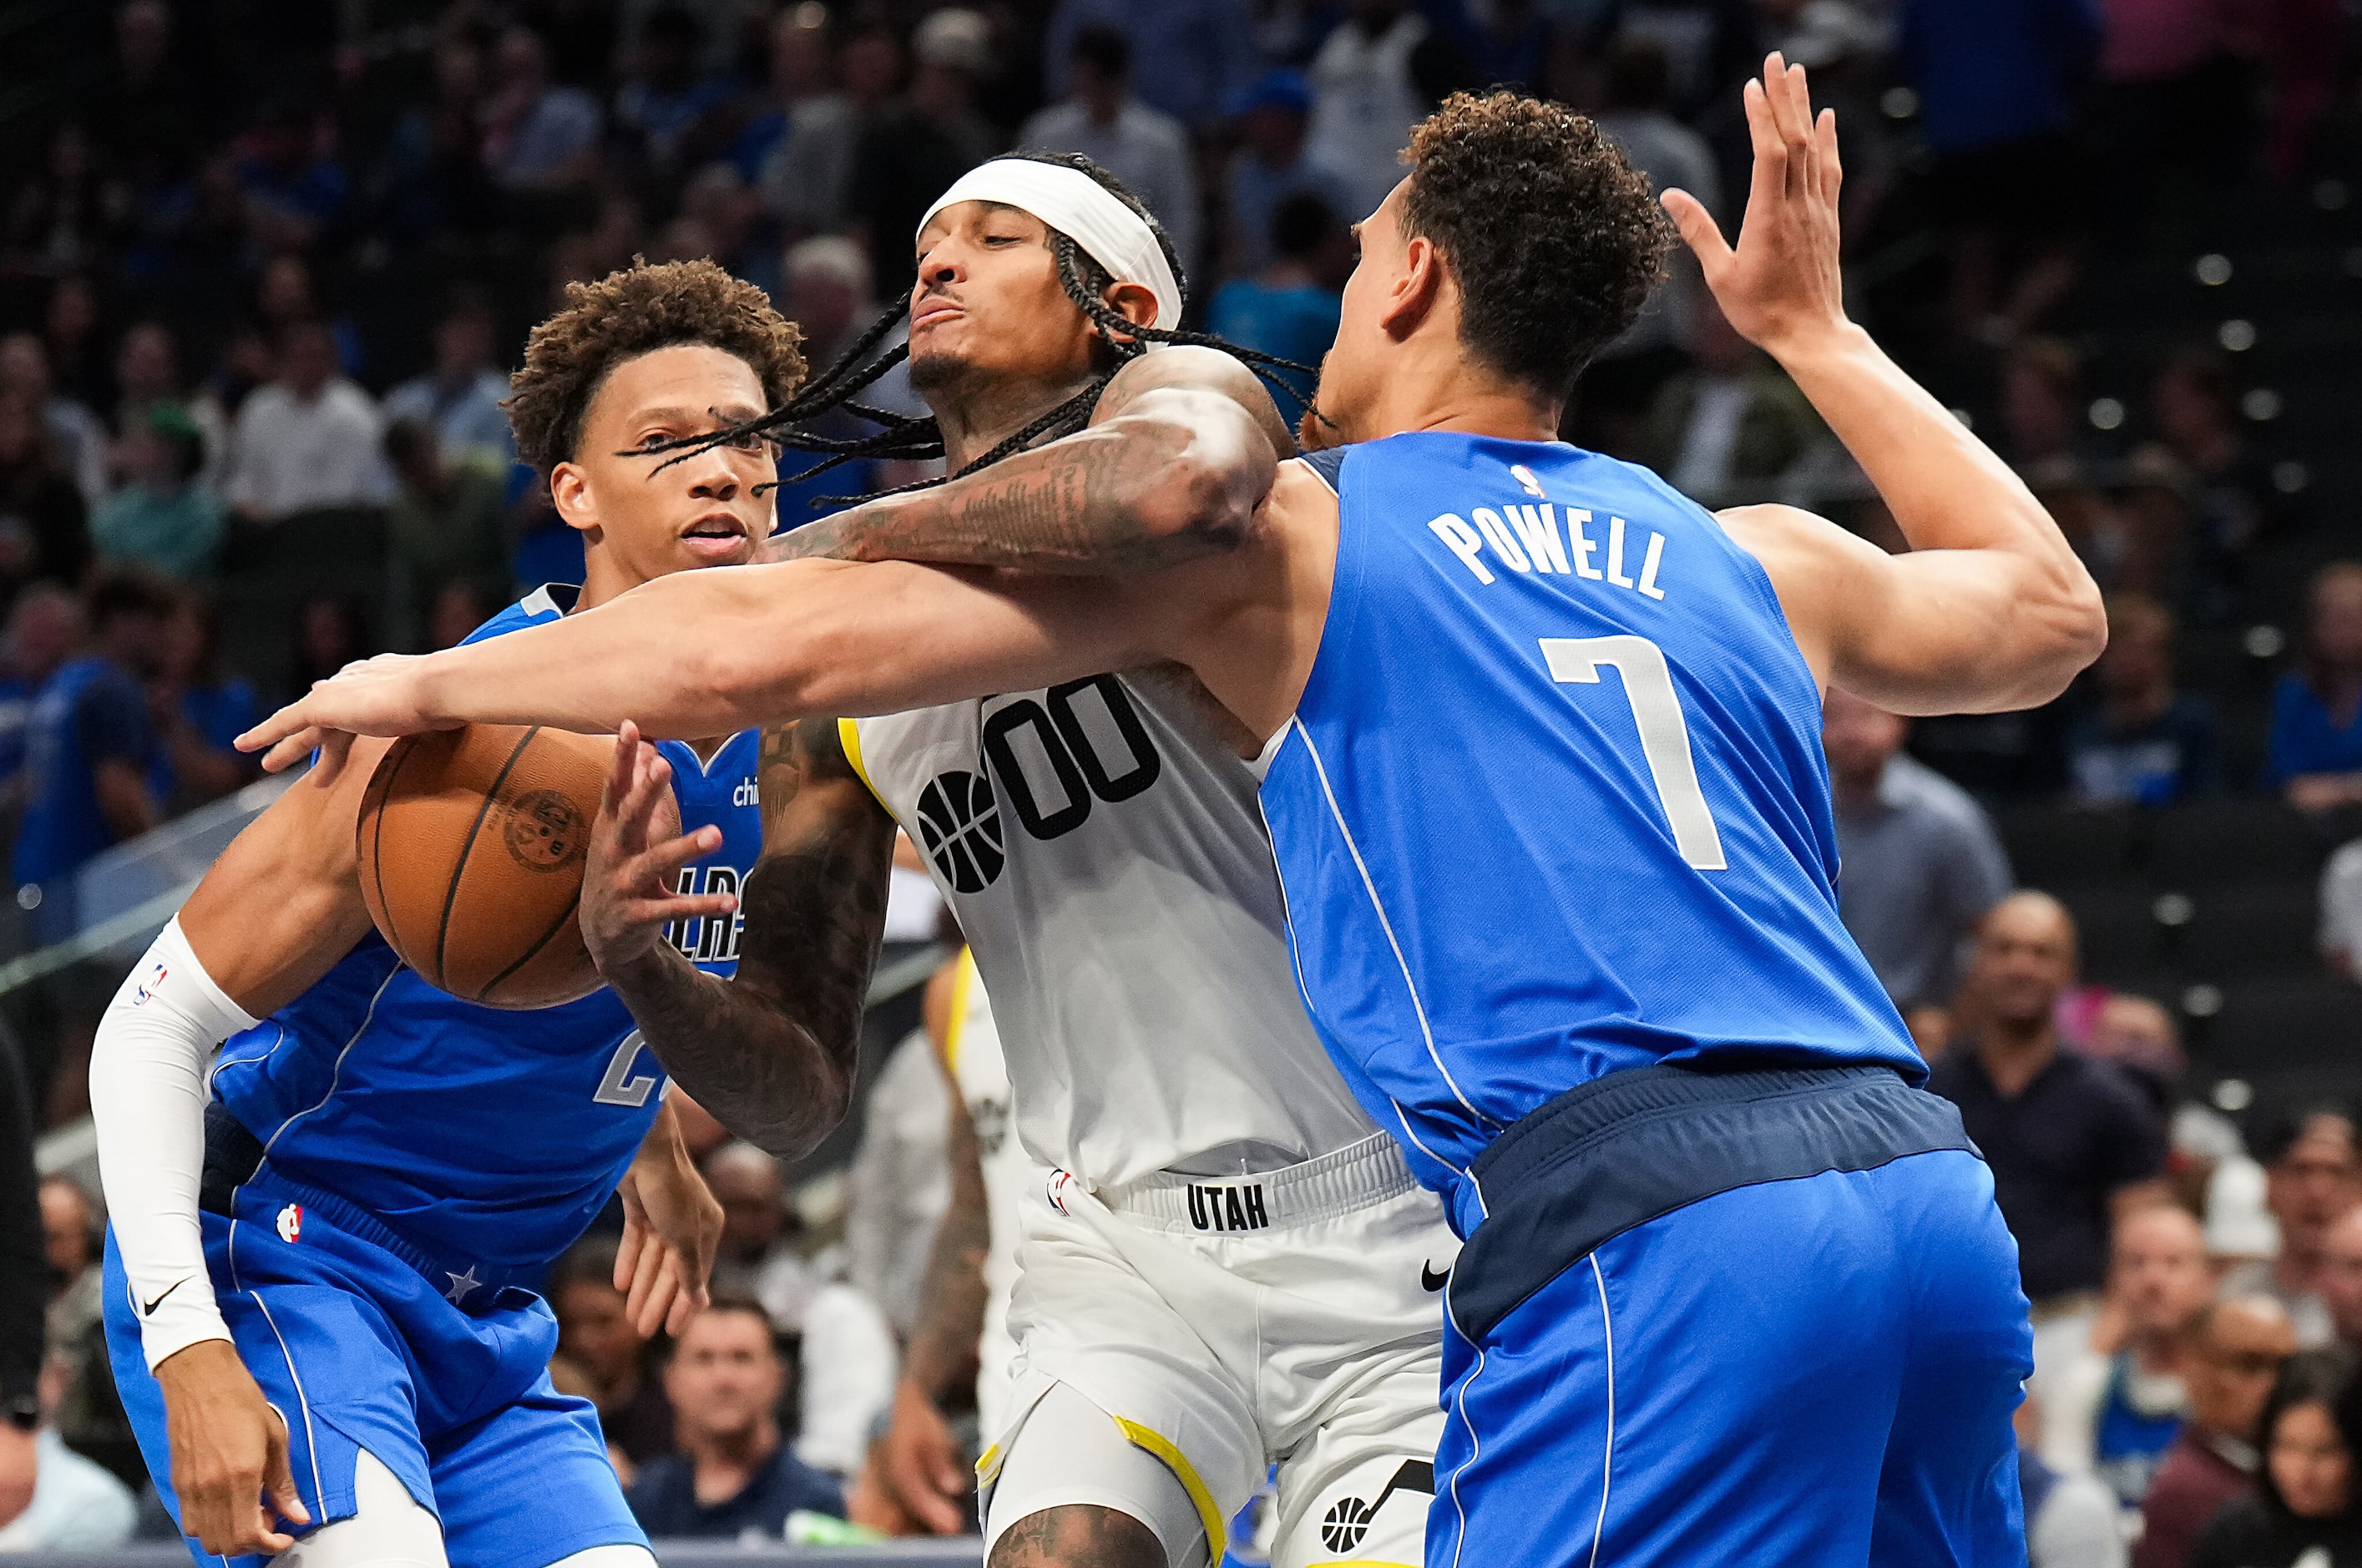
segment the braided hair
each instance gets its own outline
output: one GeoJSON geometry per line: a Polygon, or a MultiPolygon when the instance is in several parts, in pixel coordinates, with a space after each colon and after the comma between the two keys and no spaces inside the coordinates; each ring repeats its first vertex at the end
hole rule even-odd
{"type": "MultiPolygon", "coordinates": [[[[755,419],[715,433],[669,443],[684,457],[713,446],[762,436],[785,447],[827,455],[821,461],[777,482],[795,485],[850,461],[865,458],[921,460],[945,457],[944,438],[933,416],[901,414],[854,400],[910,355],[908,338],[873,359],[869,358],[909,314],[908,294],[868,326],[837,360],[781,405],[755,419]],[[809,423],[840,408],[880,427],[859,436],[829,436],[805,427],[809,423]]],[[[1308,411],[1312,403],[1278,372],[1318,373],[1315,368],[1230,342],[1215,335],[1132,323],[1107,304],[1103,296],[1115,280],[1070,236],[1051,226],[1049,239],[1063,292],[1103,334],[1102,364],[1082,389],[1012,433],[956,472],[877,493],[897,494],[941,484],[991,465],[1029,447],[1075,433],[1087,425],[1106,386],[1118,371],[1153,343],[1208,347],[1231,354],[1248,365],[1259,377],[1308,411]]],[[[1082,171],[1146,223],[1172,271],[1186,306],[1189,283],[1168,236],[1151,211],[1112,173],[1080,153],[1026,152],[1011,156],[1082,171]]],[[[855,502],[876,496],[821,496],[811,502],[813,507],[855,502]]]]}

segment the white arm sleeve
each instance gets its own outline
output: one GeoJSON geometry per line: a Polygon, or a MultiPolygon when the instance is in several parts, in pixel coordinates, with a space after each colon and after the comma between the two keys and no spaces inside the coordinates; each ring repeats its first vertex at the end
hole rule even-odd
{"type": "Polygon", "coordinates": [[[199,964],[175,919],[166,927],[120,988],[99,1023],[92,1055],[90,1089],[106,1206],[142,1329],[143,1350],[150,1369],[192,1342],[231,1338],[214,1296],[203,1252],[198,1201],[204,1151],[204,1074],[218,1043],[257,1022],[226,997],[199,964]]]}

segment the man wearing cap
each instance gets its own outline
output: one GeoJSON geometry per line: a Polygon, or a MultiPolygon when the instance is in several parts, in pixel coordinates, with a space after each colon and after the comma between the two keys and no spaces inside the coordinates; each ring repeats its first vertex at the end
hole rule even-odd
{"type": "Polygon", "coordinates": [[[1230,211],[1234,228],[1231,240],[1238,261],[1229,271],[1242,276],[1258,273],[1271,259],[1273,222],[1280,204],[1289,196],[1306,193],[1319,198],[1335,213],[1349,216],[1358,213],[1350,182],[1341,173],[1313,161],[1306,153],[1307,132],[1312,105],[1311,87],[1300,70],[1277,66],[1234,96],[1226,110],[1238,123],[1246,147],[1230,176],[1230,211]]]}

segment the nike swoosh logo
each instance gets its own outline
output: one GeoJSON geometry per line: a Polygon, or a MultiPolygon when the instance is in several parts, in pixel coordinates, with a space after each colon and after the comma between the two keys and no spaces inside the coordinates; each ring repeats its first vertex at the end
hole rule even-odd
{"type": "Polygon", "coordinates": [[[186,1276],[171,1286],[142,1307],[141,1313],[143,1318],[150,1317],[160,1305],[182,1285],[187,1284],[190,1276],[186,1276]]]}
{"type": "Polygon", "coordinates": [[[1442,1290],[1449,1282],[1451,1275],[1450,1267],[1439,1274],[1431,1269],[1431,1265],[1422,1261],[1421,1284],[1424,1290],[1430,1293],[1442,1290]]]}

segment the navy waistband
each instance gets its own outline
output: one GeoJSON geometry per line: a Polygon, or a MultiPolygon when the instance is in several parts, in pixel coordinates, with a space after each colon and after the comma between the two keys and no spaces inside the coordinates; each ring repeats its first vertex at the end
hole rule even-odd
{"type": "Polygon", "coordinates": [[[1454,1267],[1449,1301],[1462,1333],[1478,1341],[1560,1273],[1618,1233],[1719,1193],[1751,1185],[1877,1167],[1911,1154],[1950,1149],[1976,1153],[1951,1102],[1908,1086],[1891,1067],[1861,1066],[1725,1069],[1669,1064],[1611,1074],[1562,1094],[1507,1128],[1470,1167],[1487,1209],[1454,1267]]]}
{"type": "Polygon", "coordinates": [[[265,1161],[263,1144],[217,1100],[205,1107],[205,1152],[199,1199],[199,1209],[226,1218],[237,1219],[237,1198],[241,1189],[270,1198],[290,1201],[350,1236],[375,1245],[415,1271],[440,1293],[472,1313],[523,1305],[522,1295],[536,1291],[547,1264],[505,1265],[444,1253],[418,1243],[365,1209],[330,1189],[304,1181],[265,1161]]]}

